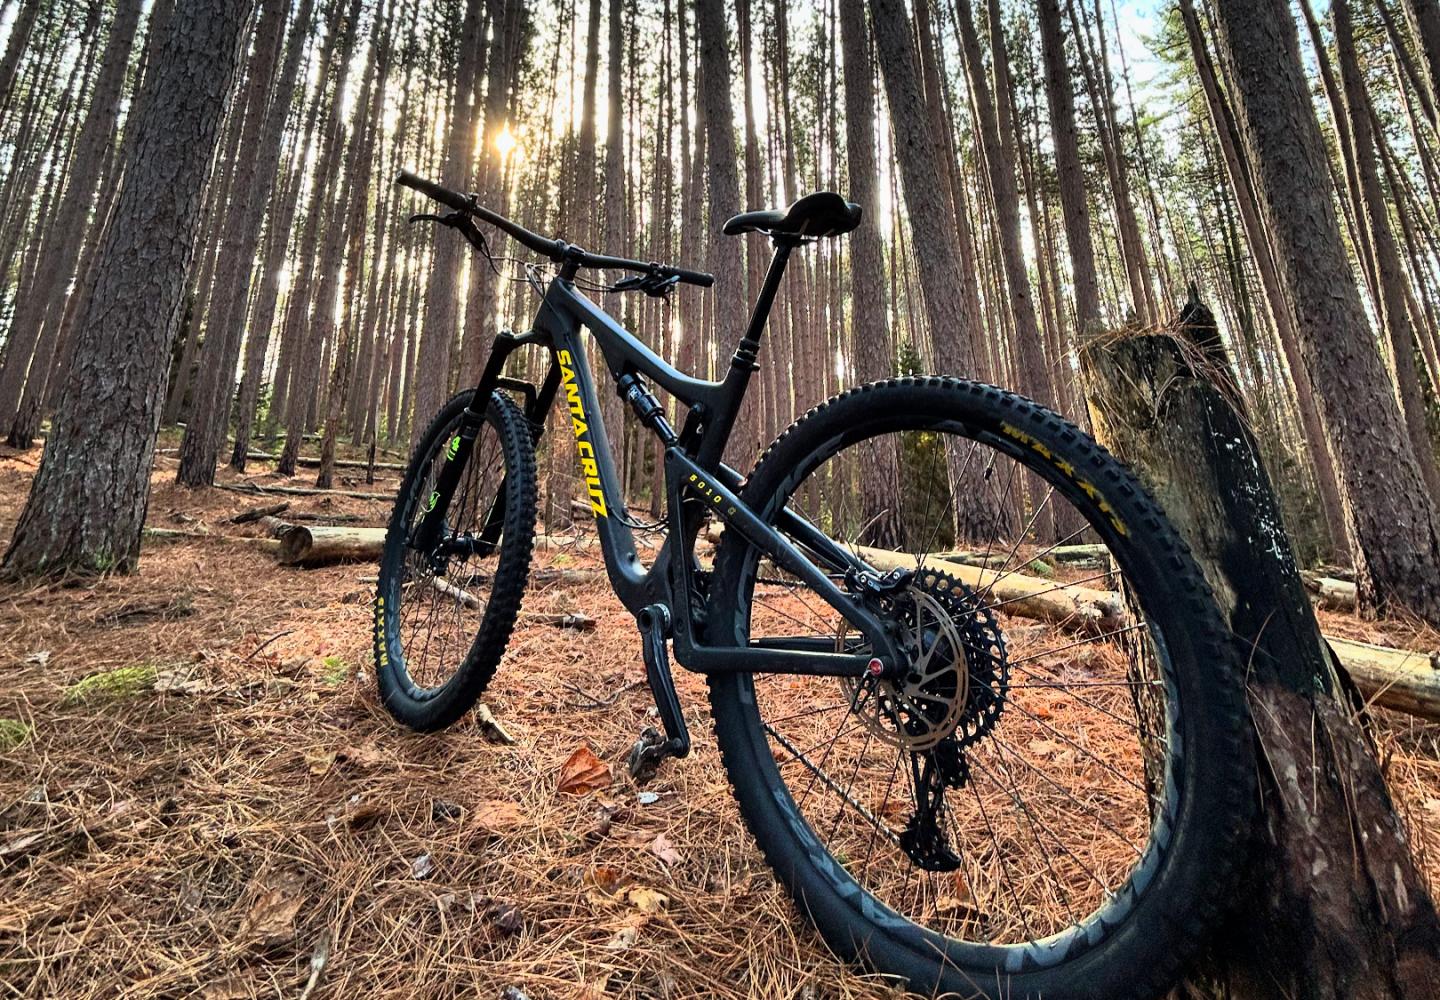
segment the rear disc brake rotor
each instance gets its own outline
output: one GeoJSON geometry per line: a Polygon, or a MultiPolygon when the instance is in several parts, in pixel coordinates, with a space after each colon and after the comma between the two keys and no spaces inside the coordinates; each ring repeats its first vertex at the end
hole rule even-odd
{"type": "MultiPolygon", "coordinates": [[[[896,597],[893,617],[899,627],[900,645],[907,655],[906,672],[900,677],[878,681],[868,695],[859,693],[866,678],[844,678],[840,681],[862,722],[879,740],[917,752],[932,750],[948,739],[961,747],[974,743],[994,726],[1002,710],[1008,676],[1004,639],[994,619],[973,590],[960,581],[940,572],[924,571],[896,597]]],[[[846,634],[837,637],[837,650],[845,646],[846,634]]]]}

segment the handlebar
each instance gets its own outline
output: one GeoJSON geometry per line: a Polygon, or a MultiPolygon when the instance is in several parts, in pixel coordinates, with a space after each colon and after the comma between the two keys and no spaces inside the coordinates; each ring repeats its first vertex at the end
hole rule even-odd
{"type": "Polygon", "coordinates": [[[462,194],[420,177],[410,171],[402,170],[396,180],[397,184],[408,187],[458,212],[493,225],[532,251],[558,263],[573,259],[579,266],[634,271],[662,278],[673,277],[683,282],[709,288],[715,282],[712,274],[667,265],[587,252],[562,240],[543,237],[479,205],[474,196],[462,194]]]}

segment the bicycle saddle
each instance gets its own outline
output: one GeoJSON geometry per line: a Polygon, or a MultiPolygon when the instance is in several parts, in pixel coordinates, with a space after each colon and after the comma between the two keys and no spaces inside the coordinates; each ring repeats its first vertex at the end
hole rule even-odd
{"type": "Polygon", "coordinates": [[[835,192],[821,191],[802,197],[784,210],[776,209],[750,211],[732,217],[724,225],[722,231],[725,235],[736,235],[758,231],[772,234],[815,238],[842,235],[855,229],[861,223],[862,211],[861,206],[848,202],[835,192]]]}

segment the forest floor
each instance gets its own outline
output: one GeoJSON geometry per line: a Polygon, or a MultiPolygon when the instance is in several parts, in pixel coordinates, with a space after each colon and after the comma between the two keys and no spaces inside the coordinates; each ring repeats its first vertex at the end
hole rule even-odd
{"type": "MultiPolygon", "coordinates": [[[[216,537],[148,541],[138,574],[73,584],[0,588],[0,996],[41,997],[497,997],[510,985],[533,997],[896,998],[896,991],[835,959],[797,914],[742,826],[710,731],[704,679],[680,671],[677,680],[696,740],[691,758],[666,765],[642,801],[625,774],[624,760],[651,707],[633,621],[603,584],[538,586],[526,597],[527,612],[584,612],[599,623],[591,632],[521,622],[486,702],[516,742],[490,742],[472,716],[446,732],[421,736],[400,729],[378,703],[370,662],[372,566],[353,564],[308,570],[279,567],[271,553],[216,537]],[[556,788],[563,763],[587,745],[612,773],[587,795],[564,795],[556,788]]],[[[1440,727],[1381,711],[1376,729],[1392,789],[1432,885],[1440,883],[1440,727]]],[[[158,460],[148,520],[153,527],[220,536],[244,533],[226,521],[261,500],[221,489],[194,491],[173,485],[173,459],[158,460]]],[[[0,538],[9,538],[40,455],[0,449],[0,538]]],[[[1440,647],[1440,636],[1410,626],[1325,614],[1326,631],[1423,650],[1440,647]]],[[[389,502],[294,496],[292,509],[383,526],[389,502]]],[[[579,567],[594,560],[574,549],[537,552],[539,565],[579,567]]],[[[391,493],[396,473],[389,478],[349,487],[391,493]]]]}

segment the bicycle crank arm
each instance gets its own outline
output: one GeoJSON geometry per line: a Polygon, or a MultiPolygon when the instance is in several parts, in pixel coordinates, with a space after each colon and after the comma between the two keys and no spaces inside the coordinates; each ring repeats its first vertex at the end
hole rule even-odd
{"type": "Polygon", "coordinates": [[[643,609],[637,617],[642,637],[647,680],[665,731],[664,738],[652,727],[647,727],[632,749],[628,764],[633,781],[643,785],[653,778],[665,758],[687,756],[690,750],[690,738],[675,688],[667,654],[666,644],[670,631],[670,613],[664,605],[652,604],[643,609]]]}

